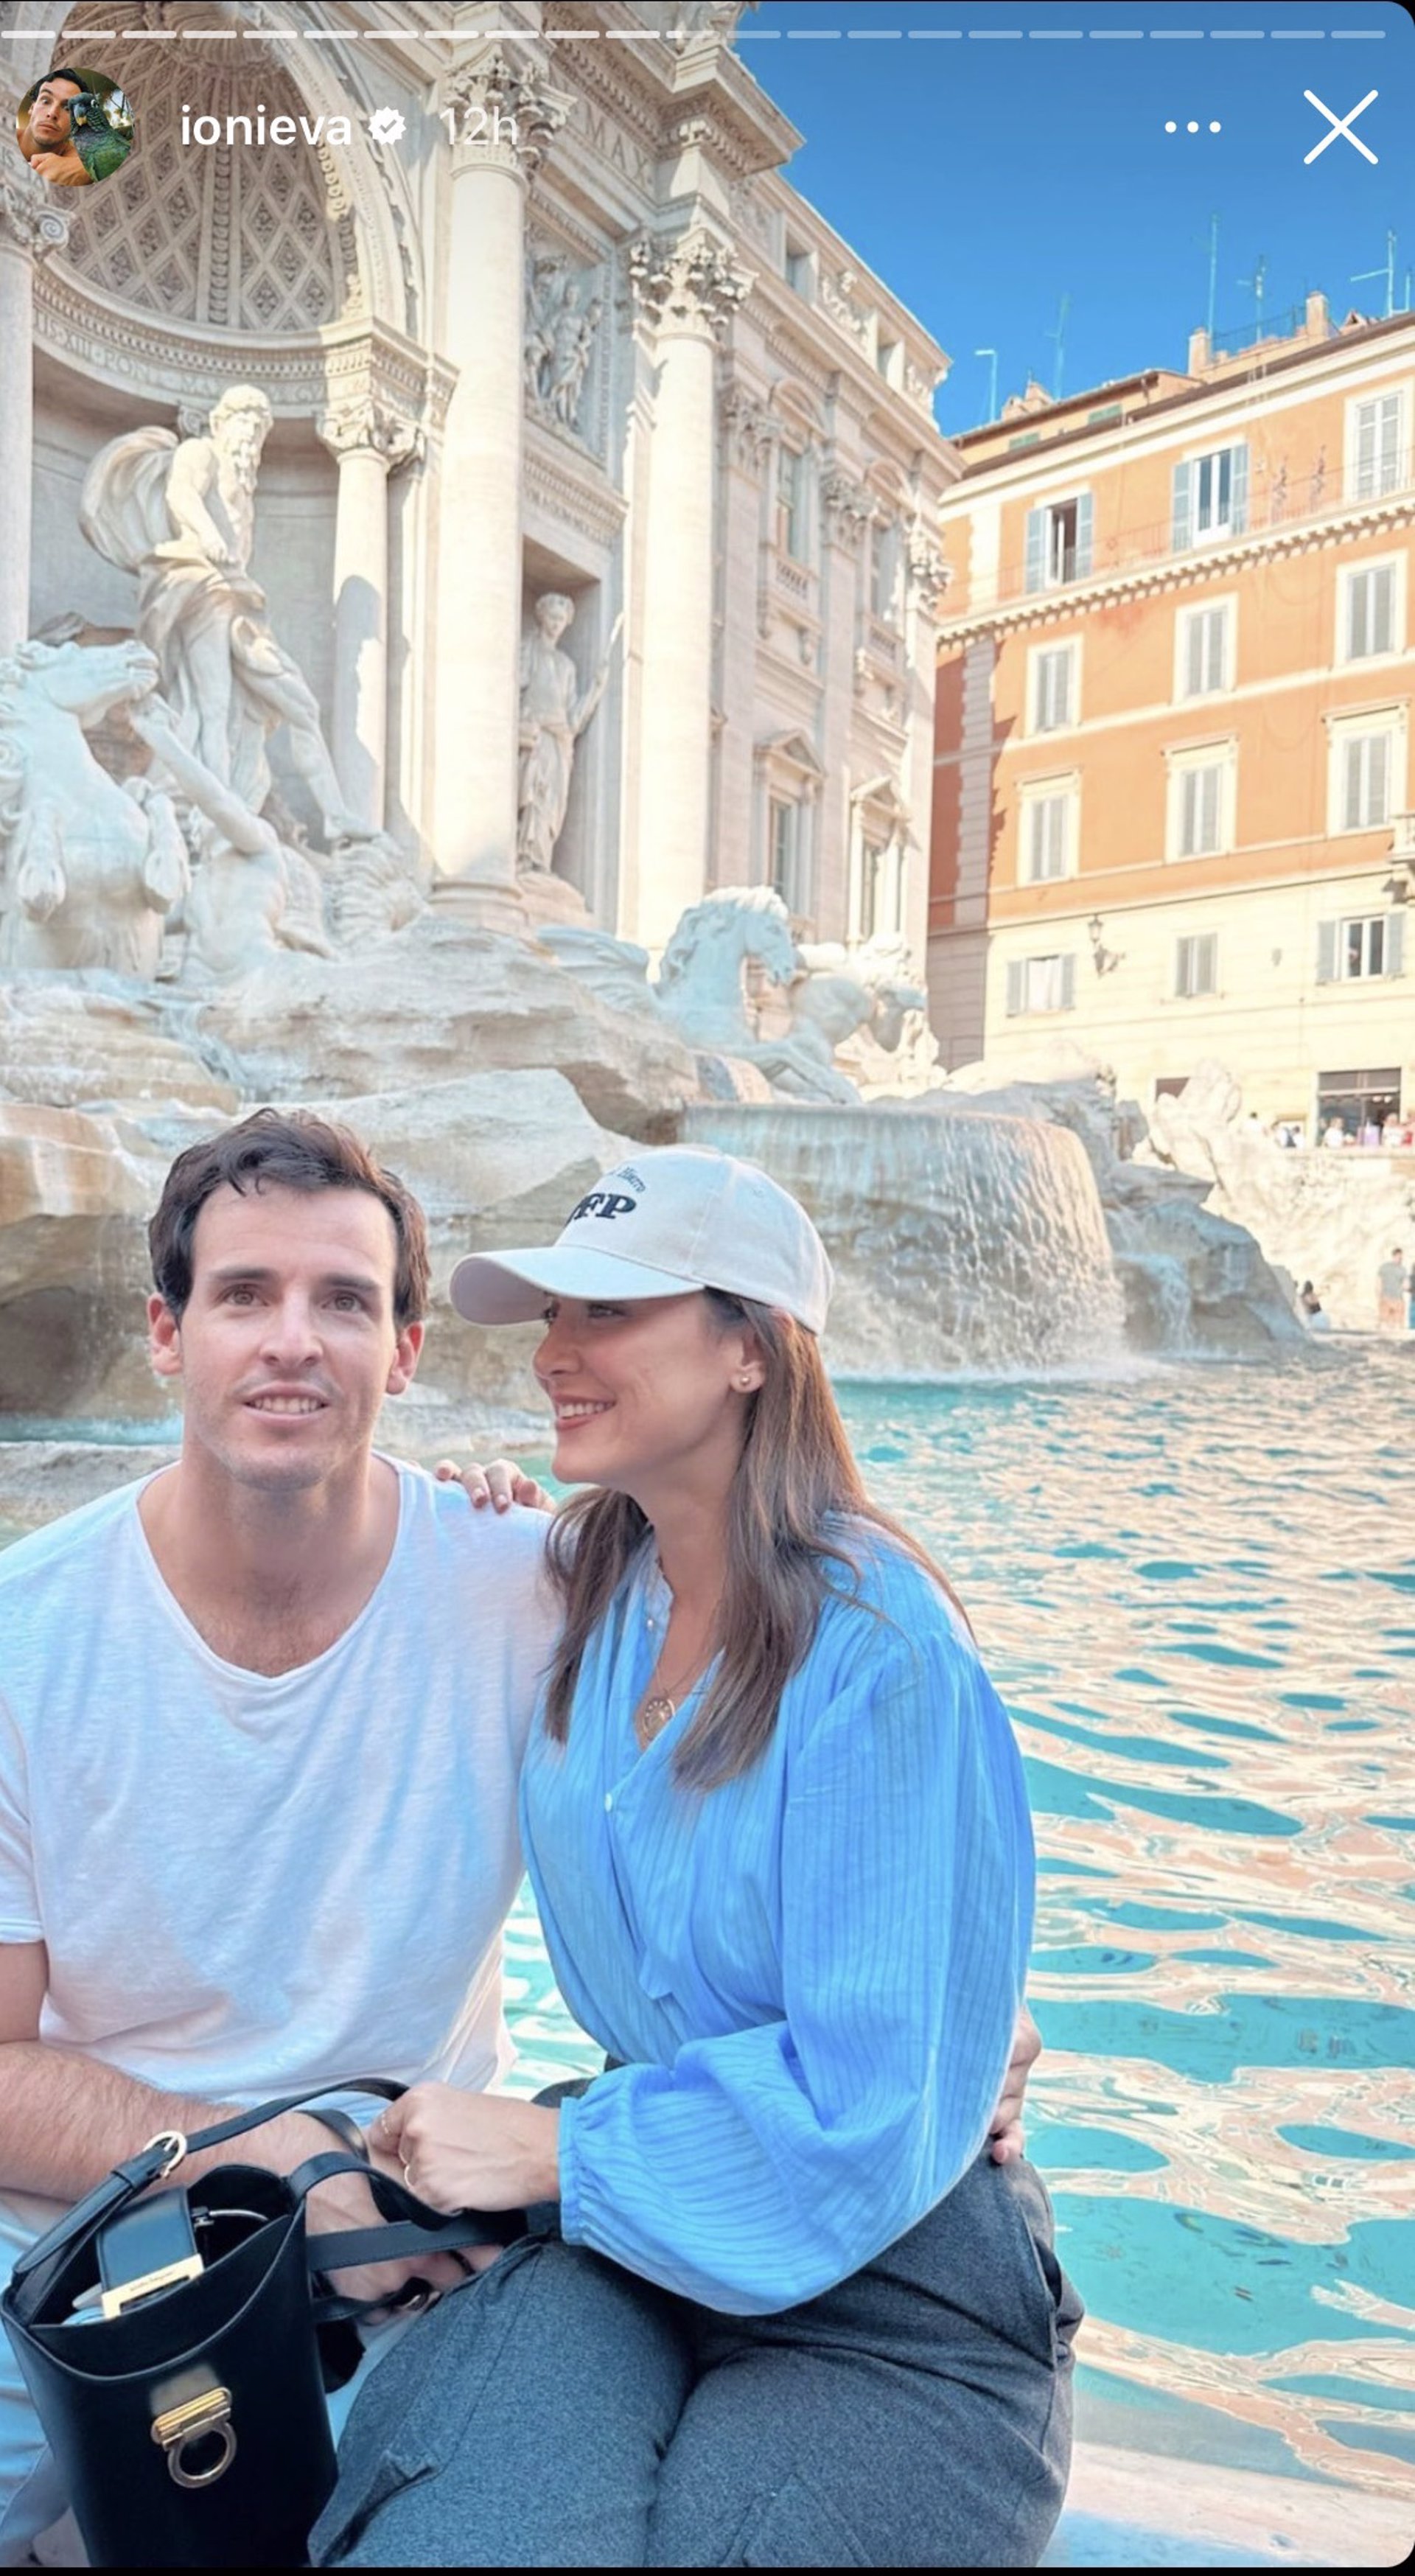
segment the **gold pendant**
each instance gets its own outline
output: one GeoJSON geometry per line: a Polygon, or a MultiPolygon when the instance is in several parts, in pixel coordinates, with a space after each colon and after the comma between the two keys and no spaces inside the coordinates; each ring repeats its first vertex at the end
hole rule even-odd
{"type": "Polygon", "coordinates": [[[675,1714],[674,1701],[668,1695],[659,1694],[651,1697],[644,1703],[639,1722],[640,1739],[645,1743],[651,1742],[666,1726],[675,1714]]]}

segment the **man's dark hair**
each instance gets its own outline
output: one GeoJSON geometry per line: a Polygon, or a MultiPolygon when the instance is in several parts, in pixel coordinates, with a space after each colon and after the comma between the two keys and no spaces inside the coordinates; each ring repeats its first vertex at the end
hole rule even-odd
{"type": "Polygon", "coordinates": [[[62,66],[49,71],[36,87],[41,88],[60,80],[74,81],[81,92],[89,89],[91,76],[71,67],[62,66]]]}
{"type": "Polygon", "coordinates": [[[199,1211],[219,1188],[230,1187],[240,1194],[268,1187],[311,1193],[326,1189],[358,1189],[378,1199],[390,1214],[396,1239],[393,1315],[399,1329],[425,1316],[430,1292],[427,1228],[422,1209],[402,1182],[379,1164],[351,1130],[308,1113],[266,1108],[180,1154],[170,1169],[148,1235],[155,1288],[171,1314],[180,1321],[193,1287],[193,1243],[199,1211]]]}

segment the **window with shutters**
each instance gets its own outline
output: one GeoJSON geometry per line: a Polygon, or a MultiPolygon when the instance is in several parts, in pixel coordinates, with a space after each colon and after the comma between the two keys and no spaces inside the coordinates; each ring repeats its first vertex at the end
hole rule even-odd
{"type": "Polygon", "coordinates": [[[898,604],[900,552],[900,529],[897,520],[885,524],[876,524],[871,527],[869,545],[869,579],[870,613],[880,622],[890,624],[896,620],[898,604]]]}
{"type": "Polygon", "coordinates": [[[1174,469],[1172,501],[1174,549],[1179,552],[1243,533],[1247,526],[1248,476],[1248,451],[1246,442],[1239,442],[1178,463],[1174,469]]]}
{"type": "Polygon", "coordinates": [[[793,918],[809,912],[802,884],[802,812],[799,806],[788,800],[773,797],[769,801],[770,882],[785,904],[788,912],[793,918]]]}
{"type": "Polygon", "coordinates": [[[1077,826],[1078,782],[1073,779],[1024,785],[1021,790],[1022,871],[1024,882],[1037,883],[1062,878],[1075,872],[1078,836],[1077,826]]]}
{"type": "Polygon", "coordinates": [[[1390,654],[1401,649],[1402,599],[1401,564],[1395,560],[1345,569],[1338,571],[1338,661],[1349,662],[1390,654]]]}
{"type": "Polygon", "coordinates": [[[1329,733],[1330,753],[1328,829],[1333,835],[1373,830],[1386,826],[1404,804],[1405,745],[1404,709],[1395,708],[1377,713],[1364,713],[1331,721],[1329,733]]]}
{"type": "Polygon", "coordinates": [[[1195,998],[1214,994],[1217,988],[1216,977],[1217,935],[1211,932],[1183,937],[1176,941],[1174,991],[1176,998],[1195,998]]]}
{"type": "Polygon", "coordinates": [[[1168,755],[1169,768],[1166,854],[1173,861],[1216,855],[1233,847],[1236,799],[1236,748],[1232,743],[1203,745],[1168,755]]]}
{"type": "Polygon", "coordinates": [[[1073,1008],[1075,1000],[1075,956],[1053,954],[1010,961],[1007,968],[1006,1012],[1009,1017],[1052,1013],[1073,1008]]]}
{"type": "Polygon", "coordinates": [[[1404,974],[1405,918],[1403,911],[1393,910],[1387,913],[1330,920],[1319,924],[1317,981],[1322,983],[1387,979],[1404,974]]]}
{"type": "Polygon", "coordinates": [[[1409,436],[1407,425],[1408,392],[1402,386],[1350,402],[1347,412],[1347,488],[1351,498],[1364,499],[1383,496],[1401,487],[1409,478],[1409,436]]]}
{"type": "Polygon", "coordinates": [[[1036,734],[1066,729],[1079,721],[1078,694],[1079,642],[1072,640],[1060,645],[1034,649],[1030,655],[1030,731],[1036,734]]]}
{"type": "Polygon", "coordinates": [[[1092,569],[1093,496],[1088,491],[1063,500],[1038,506],[1029,512],[1026,523],[1024,585],[1028,592],[1052,589],[1086,577],[1092,569]]]}
{"type": "Polygon", "coordinates": [[[870,940],[882,926],[881,910],[886,854],[885,845],[867,840],[861,842],[855,924],[857,938],[862,942],[870,940]]]}
{"type": "Polygon", "coordinates": [[[1176,698],[1183,701],[1225,692],[1233,687],[1235,602],[1225,599],[1179,610],[1176,623],[1176,698]]]}
{"type": "Polygon", "coordinates": [[[777,484],[777,547],[780,552],[795,562],[804,564],[809,560],[806,464],[804,455],[784,444],[778,448],[777,484]]]}

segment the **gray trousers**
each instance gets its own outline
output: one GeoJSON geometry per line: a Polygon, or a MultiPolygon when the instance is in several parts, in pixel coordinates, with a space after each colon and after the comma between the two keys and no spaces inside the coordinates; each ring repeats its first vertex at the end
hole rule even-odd
{"type": "Polygon", "coordinates": [[[413,2326],[368,2381],[341,2444],[339,2484],[310,2541],[316,2567],[1007,2567],[1035,2565],[1061,2511],[1071,2451],[1071,2343],[1082,2308],[1056,2262],[1047,2192],[1030,2165],[995,2166],[984,2152],[944,2202],[876,2261],[831,2291],[778,2315],[730,2318],[658,2289],[555,2237],[528,2239],[413,2326]]]}

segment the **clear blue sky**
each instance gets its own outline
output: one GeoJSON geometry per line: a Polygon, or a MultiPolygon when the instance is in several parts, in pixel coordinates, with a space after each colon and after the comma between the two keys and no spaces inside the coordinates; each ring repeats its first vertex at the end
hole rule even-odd
{"type": "Polygon", "coordinates": [[[1415,253],[1415,22],[1396,0],[1079,0],[966,0],[767,0],[739,26],[738,56],[807,138],[787,175],[939,339],[954,363],[937,403],[941,425],[956,432],[987,417],[990,368],[974,349],[997,348],[999,403],[1032,372],[1056,389],[1055,327],[1066,295],[1063,390],[1073,392],[1151,365],[1184,366],[1188,332],[1208,317],[1211,217],[1218,216],[1215,317],[1220,332],[1253,323],[1255,268],[1265,261],[1264,315],[1284,315],[1311,288],[1325,288],[1335,313],[1386,310],[1385,275],[1353,285],[1354,273],[1385,266],[1387,231],[1397,234],[1395,302],[1405,306],[1415,253]],[[1373,87],[1380,95],[1351,128],[1378,156],[1374,168],[1339,133],[1309,166],[1303,158],[1333,128],[1302,96],[1309,87],[1341,118],[1373,87]]]}

